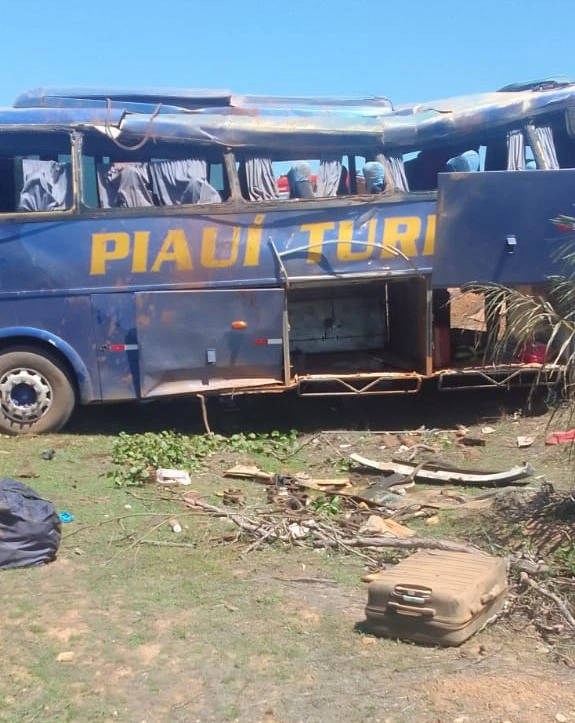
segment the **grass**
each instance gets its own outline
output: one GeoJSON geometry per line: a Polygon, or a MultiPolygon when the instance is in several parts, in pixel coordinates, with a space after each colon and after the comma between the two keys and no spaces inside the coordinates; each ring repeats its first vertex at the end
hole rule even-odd
{"type": "MultiPolygon", "coordinates": [[[[11,723],[42,721],[280,721],[318,720],[327,721],[431,721],[441,719],[426,691],[434,675],[457,676],[461,673],[460,651],[442,651],[369,638],[353,631],[363,616],[366,588],[358,581],[365,569],[356,557],[296,548],[264,547],[242,558],[235,546],[220,544],[220,535],[231,530],[229,524],[189,515],[148,487],[117,487],[109,474],[116,435],[98,433],[0,440],[0,475],[20,478],[22,473],[39,475],[25,481],[75,518],[64,526],[59,561],[44,568],[2,571],[0,652],[3,661],[0,677],[0,721],[11,723]],[[166,525],[150,534],[150,539],[191,543],[195,548],[165,548],[130,544],[162,515],[175,515],[185,529],[177,536],[166,525]],[[328,577],[334,584],[296,584],[277,578],[328,577]],[[70,663],[56,663],[58,654],[69,651],[75,654],[70,663]],[[52,461],[41,460],[42,451],[53,447],[56,453],[52,461]]],[[[252,461],[271,471],[311,469],[317,474],[333,472],[339,444],[350,440],[333,437],[330,445],[309,445],[283,463],[263,450],[221,450],[193,471],[193,488],[208,499],[231,484],[220,475],[229,464],[252,461]]],[[[513,671],[532,669],[537,677],[545,674],[550,662],[536,659],[535,642],[525,637],[510,641],[495,628],[487,638],[512,651],[513,671]]],[[[497,466],[515,461],[516,451],[506,443],[514,438],[516,422],[506,419],[476,465],[497,466]]],[[[449,514],[441,513],[441,525],[421,528],[425,534],[443,536],[463,532],[449,514]]],[[[261,486],[236,481],[252,502],[264,498],[261,486]]],[[[380,455],[377,439],[366,435],[360,444],[367,457],[380,455]]],[[[461,709],[478,721],[489,720],[477,700],[461,709]]],[[[565,468],[564,451],[549,450],[552,469],[565,468]]],[[[504,653],[480,664],[506,668],[504,653]]],[[[551,667],[549,674],[562,681],[564,670],[551,667]]],[[[464,455],[464,451],[444,445],[447,455],[464,455]]],[[[525,453],[536,457],[545,451],[536,447],[525,453]]]]}

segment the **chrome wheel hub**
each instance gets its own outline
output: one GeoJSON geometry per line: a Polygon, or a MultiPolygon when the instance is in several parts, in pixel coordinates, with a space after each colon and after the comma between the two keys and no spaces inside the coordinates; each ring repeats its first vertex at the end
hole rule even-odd
{"type": "Polygon", "coordinates": [[[0,403],[3,414],[13,422],[27,424],[37,421],[47,413],[53,404],[53,390],[47,379],[35,370],[26,368],[11,369],[0,378],[0,403]]]}

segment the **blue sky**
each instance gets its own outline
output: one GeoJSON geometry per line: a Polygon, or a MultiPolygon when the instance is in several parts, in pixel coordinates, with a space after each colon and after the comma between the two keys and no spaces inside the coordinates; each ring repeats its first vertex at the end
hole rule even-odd
{"type": "Polygon", "coordinates": [[[575,26],[575,4],[574,0],[301,0],[25,0],[3,0],[0,15],[0,106],[10,105],[20,90],[47,85],[227,88],[239,93],[323,95],[386,95],[398,103],[494,89],[512,81],[562,74],[575,78],[575,54],[571,37],[575,26]]]}

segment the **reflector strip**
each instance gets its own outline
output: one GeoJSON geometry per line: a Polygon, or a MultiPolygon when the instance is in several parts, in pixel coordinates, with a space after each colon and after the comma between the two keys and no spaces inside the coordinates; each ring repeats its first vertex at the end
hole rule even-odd
{"type": "Polygon", "coordinates": [[[139,349],[138,344],[113,344],[108,347],[109,351],[115,352],[128,351],[134,351],[139,349]]]}
{"type": "Polygon", "coordinates": [[[281,345],[282,343],[282,339],[280,338],[265,338],[261,339],[255,339],[254,342],[255,345],[281,345]]]}

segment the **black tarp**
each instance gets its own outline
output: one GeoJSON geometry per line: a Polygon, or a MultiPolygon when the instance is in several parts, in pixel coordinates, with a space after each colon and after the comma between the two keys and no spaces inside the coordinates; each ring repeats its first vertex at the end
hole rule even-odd
{"type": "Polygon", "coordinates": [[[39,496],[33,489],[14,479],[1,479],[0,484],[0,568],[12,568],[39,565],[53,561],[56,557],[61,537],[61,527],[59,517],[53,504],[39,496]]]}

